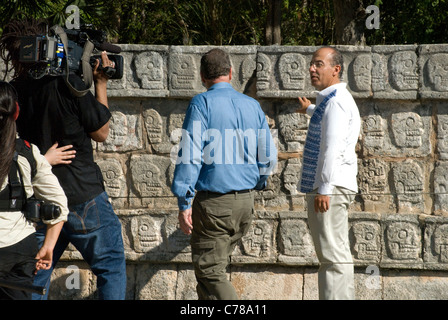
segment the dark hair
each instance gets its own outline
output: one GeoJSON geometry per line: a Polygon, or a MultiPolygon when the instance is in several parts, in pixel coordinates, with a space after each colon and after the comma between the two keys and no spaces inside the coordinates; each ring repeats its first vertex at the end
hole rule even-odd
{"type": "Polygon", "coordinates": [[[231,66],[229,55],[224,51],[220,49],[212,49],[203,55],[201,59],[201,65],[200,70],[204,78],[208,80],[213,80],[221,76],[229,75],[231,66]]]}
{"type": "Polygon", "coordinates": [[[14,70],[13,78],[19,77],[26,74],[29,68],[33,67],[35,64],[23,64],[19,62],[20,46],[20,37],[34,35],[45,35],[47,30],[48,23],[42,19],[36,20],[24,17],[23,19],[11,20],[8,24],[4,26],[2,34],[0,38],[0,56],[4,61],[6,65],[5,79],[8,72],[14,70]],[[9,62],[12,62],[12,67],[8,69],[9,62]]]}
{"type": "Polygon", "coordinates": [[[8,174],[9,170],[15,151],[16,129],[15,115],[18,107],[17,102],[17,95],[15,89],[8,83],[4,81],[0,81],[0,186],[8,174]]]}
{"type": "Polygon", "coordinates": [[[338,75],[339,79],[341,79],[343,74],[344,68],[344,64],[343,57],[340,51],[337,49],[333,47],[329,46],[325,46],[324,48],[329,48],[333,50],[333,52],[331,56],[331,62],[333,67],[337,65],[340,65],[341,69],[338,75]]]}

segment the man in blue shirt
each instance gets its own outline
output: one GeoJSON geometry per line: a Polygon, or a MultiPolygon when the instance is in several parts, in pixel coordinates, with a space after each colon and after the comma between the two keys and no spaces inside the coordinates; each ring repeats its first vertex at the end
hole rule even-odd
{"type": "Polygon", "coordinates": [[[212,49],[201,58],[201,80],[208,90],[194,97],[191,101],[186,113],[182,131],[182,138],[175,168],[172,191],[178,198],[180,228],[186,234],[191,234],[192,257],[196,278],[198,282],[197,291],[199,299],[238,299],[235,289],[227,279],[226,270],[233,250],[237,242],[247,231],[251,223],[254,206],[254,190],[260,190],[265,187],[267,178],[272,171],[277,161],[277,152],[264,113],[256,100],[234,90],[231,85],[232,72],[229,55],[221,49],[212,49]]]}

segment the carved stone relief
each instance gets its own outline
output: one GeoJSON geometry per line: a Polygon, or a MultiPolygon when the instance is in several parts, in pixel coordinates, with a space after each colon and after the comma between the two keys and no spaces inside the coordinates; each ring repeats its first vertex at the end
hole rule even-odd
{"type": "Polygon", "coordinates": [[[269,58],[266,54],[260,53],[258,53],[257,58],[257,89],[263,91],[261,90],[265,90],[269,89],[270,82],[271,68],[271,62],[269,58]]]}
{"type": "Polygon", "coordinates": [[[434,172],[434,209],[437,214],[441,214],[448,213],[448,163],[444,162],[437,162],[434,172]]]}
{"type": "Polygon", "coordinates": [[[99,151],[124,151],[137,150],[142,148],[140,119],[138,115],[129,114],[119,111],[112,111],[112,117],[109,123],[110,128],[108,137],[104,142],[99,144],[99,151]]]}
{"type": "Polygon", "coordinates": [[[418,114],[411,112],[406,112],[404,113],[394,113],[391,118],[392,126],[392,131],[394,135],[395,141],[397,146],[404,148],[418,148],[422,146],[422,138],[424,131],[423,123],[421,118],[418,114]]]}
{"type": "Polygon", "coordinates": [[[372,63],[371,56],[366,54],[360,54],[354,59],[353,64],[353,76],[354,82],[353,86],[356,91],[369,91],[371,86],[371,73],[372,63]]]}
{"type": "Polygon", "coordinates": [[[371,58],[372,60],[372,69],[371,73],[372,89],[374,92],[383,91],[386,89],[386,84],[388,76],[387,71],[387,65],[384,60],[382,55],[375,53],[373,53],[371,58]]]}
{"type": "Polygon", "coordinates": [[[286,151],[290,152],[303,151],[307,131],[308,127],[308,117],[304,115],[295,112],[297,105],[284,105],[277,118],[278,120],[278,127],[283,140],[286,144],[286,151]]]}
{"type": "Polygon", "coordinates": [[[417,56],[415,52],[411,51],[400,51],[394,53],[390,59],[390,64],[389,68],[391,73],[391,82],[396,90],[402,91],[407,90],[414,90],[418,89],[417,56]]]}
{"type": "Polygon", "coordinates": [[[184,54],[180,54],[174,53],[170,55],[170,62],[172,65],[171,70],[170,87],[174,89],[189,90],[195,89],[195,83],[199,80],[197,79],[198,75],[197,74],[198,70],[194,59],[192,55],[184,54]]]}
{"type": "Polygon", "coordinates": [[[246,255],[251,257],[260,258],[267,257],[272,254],[272,241],[273,231],[272,226],[269,222],[262,220],[254,220],[246,235],[242,238],[241,242],[242,246],[242,252],[246,255]]]}
{"type": "Polygon", "coordinates": [[[386,228],[385,238],[387,252],[389,257],[395,260],[415,260],[419,259],[421,248],[421,231],[417,224],[404,221],[390,221],[386,228]]]}
{"type": "Polygon", "coordinates": [[[434,232],[433,236],[434,246],[434,250],[439,259],[439,262],[444,263],[448,263],[448,224],[444,224],[437,226],[437,227],[434,232]]]}
{"type": "Polygon", "coordinates": [[[301,219],[286,219],[280,221],[279,235],[279,239],[280,253],[288,256],[309,257],[315,255],[313,242],[306,221],[301,219]]]}
{"type": "Polygon", "coordinates": [[[368,261],[378,261],[380,254],[381,250],[380,231],[380,226],[377,222],[363,221],[358,221],[353,224],[352,229],[353,234],[354,238],[353,248],[354,258],[359,260],[368,261]]]}
{"type": "Polygon", "coordinates": [[[437,148],[441,159],[448,159],[448,115],[444,114],[440,114],[438,115],[437,116],[437,148]]]}
{"type": "Polygon", "coordinates": [[[160,245],[162,241],[161,230],[162,219],[149,216],[136,216],[131,219],[131,231],[133,238],[134,249],[136,252],[143,253],[147,252],[155,248],[160,245]]]}
{"type": "Polygon", "coordinates": [[[163,59],[160,53],[152,51],[148,52],[144,52],[139,54],[135,57],[136,73],[139,80],[143,89],[164,89],[163,78],[163,59]]]}
{"type": "Polygon", "coordinates": [[[283,172],[283,183],[285,188],[289,191],[290,195],[296,195],[299,193],[297,190],[298,183],[300,182],[301,173],[302,167],[301,161],[298,159],[289,159],[285,168],[283,172]]]}
{"type": "Polygon", "coordinates": [[[127,194],[126,178],[125,177],[121,165],[119,161],[115,159],[106,159],[97,161],[97,163],[101,170],[104,180],[105,187],[107,192],[110,197],[114,198],[118,198],[125,197],[127,194]]]}
{"type": "Polygon", "coordinates": [[[400,211],[413,212],[421,212],[424,210],[423,187],[425,176],[421,167],[417,163],[411,160],[395,164],[392,169],[393,175],[393,181],[395,189],[399,213],[400,211]]]}
{"type": "Polygon", "coordinates": [[[283,89],[298,90],[303,90],[305,86],[306,71],[307,69],[304,57],[298,53],[284,53],[279,60],[279,73],[283,89]]]}
{"type": "Polygon", "coordinates": [[[434,90],[439,91],[448,91],[448,53],[439,53],[433,55],[428,59],[427,63],[427,67],[429,79],[430,82],[433,86],[434,90]]]}
{"type": "Polygon", "coordinates": [[[383,127],[383,121],[381,115],[370,115],[365,119],[363,123],[364,143],[364,147],[371,149],[380,149],[384,148],[384,137],[385,135],[383,127]]]}
{"type": "Polygon", "coordinates": [[[361,159],[360,162],[358,178],[358,183],[361,196],[364,201],[385,202],[385,198],[384,194],[388,192],[387,187],[387,182],[388,168],[386,164],[383,160],[379,159],[361,159]]]}

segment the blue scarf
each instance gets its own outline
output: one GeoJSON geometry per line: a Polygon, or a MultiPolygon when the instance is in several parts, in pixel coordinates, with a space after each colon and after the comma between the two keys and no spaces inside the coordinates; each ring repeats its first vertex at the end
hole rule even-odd
{"type": "Polygon", "coordinates": [[[313,190],[319,154],[320,152],[321,130],[321,124],[323,116],[329,100],[336,95],[336,90],[334,90],[317,106],[311,118],[305,143],[303,157],[302,175],[301,178],[300,192],[307,193],[313,190]]]}

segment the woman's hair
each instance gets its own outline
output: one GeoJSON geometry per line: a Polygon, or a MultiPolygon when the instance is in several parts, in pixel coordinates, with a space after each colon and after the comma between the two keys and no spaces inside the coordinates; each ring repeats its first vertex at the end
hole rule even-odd
{"type": "Polygon", "coordinates": [[[13,86],[6,82],[0,80],[0,186],[8,174],[15,150],[16,130],[16,118],[18,110],[17,95],[13,86]]]}
{"type": "Polygon", "coordinates": [[[24,36],[42,35],[46,35],[47,24],[46,20],[42,19],[37,20],[24,17],[23,19],[11,20],[8,24],[3,27],[3,31],[0,40],[0,58],[2,58],[6,64],[5,79],[8,71],[14,70],[13,78],[15,78],[26,75],[29,69],[35,65],[32,63],[21,64],[19,60],[20,56],[20,38],[24,36]],[[8,69],[9,62],[12,62],[12,67],[8,69]]]}

